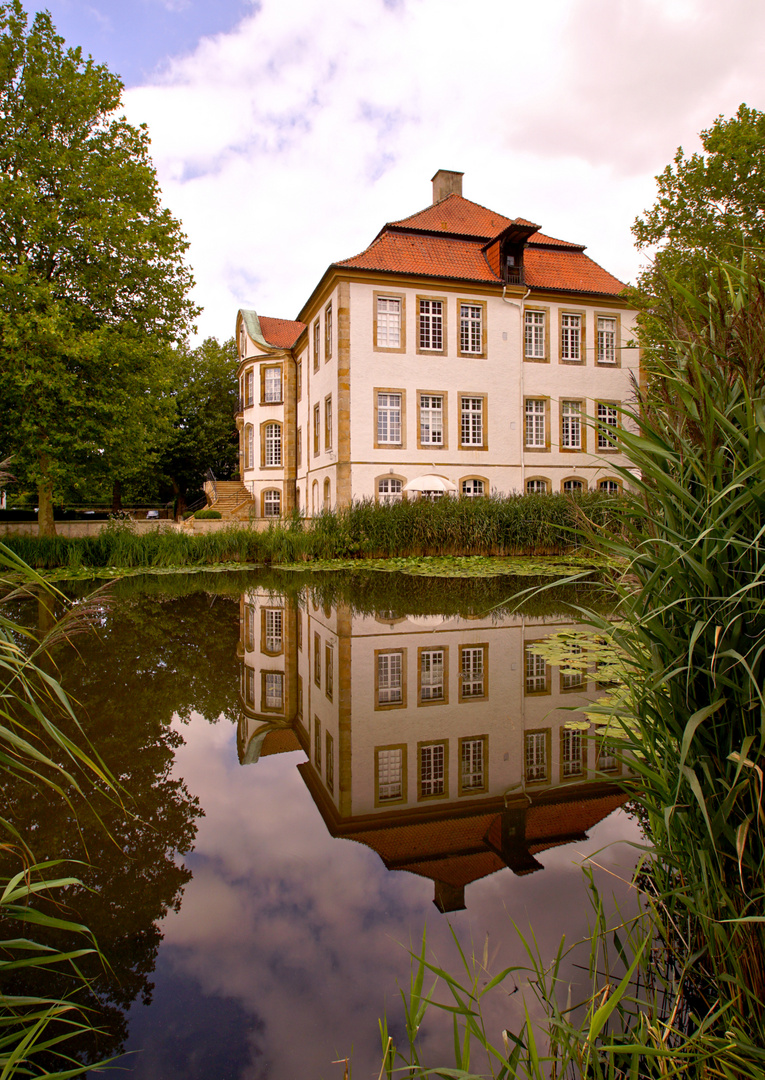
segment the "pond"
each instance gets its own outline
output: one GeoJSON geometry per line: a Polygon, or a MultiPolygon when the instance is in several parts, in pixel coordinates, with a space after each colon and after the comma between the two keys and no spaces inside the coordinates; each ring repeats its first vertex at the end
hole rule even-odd
{"type": "MultiPolygon", "coordinates": [[[[517,596],[539,582],[509,578],[440,580],[387,573],[296,574],[266,571],[135,577],[112,585],[100,600],[96,632],[80,635],[55,658],[89,736],[131,797],[125,808],[99,803],[106,831],[84,817],[81,831],[56,802],[29,789],[5,792],[16,821],[33,831],[37,853],[82,858],[84,845],[94,868],[70,904],[94,931],[111,967],[105,975],[88,962],[104,1015],[104,1033],[82,1054],[127,1054],[119,1074],[139,1080],[244,1080],[343,1077],[342,1059],[351,1056],[354,1078],[378,1076],[381,1058],[378,1019],[385,1014],[394,1038],[404,1041],[399,987],[409,986],[409,946],[419,949],[426,926],[428,955],[455,972],[459,961],[454,939],[482,955],[487,934],[492,971],[527,960],[513,922],[528,936],[531,925],[542,959],[551,960],[564,933],[570,942],[586,934],[590,909],[580,863],[592,856],[603,891],[624,903],[639,834],[617,785],[619,765],[594,735],[566,728],[574,710],[598,693],[593,671],[560,670],[533,653],[534,642],[571,626],[571,603],[608,608],[608,593],[592,583],[517,596]]],[[[487,1008],[494,1038],[522,1024],[525,981],[520,973],[494,994],[487,1008]]],[[[433,1063],[451,1064],[451,1027],[436,1015],[423,1026],[422,1042],[433,1063]]],[[[564,966],[566,977],[577,981],[576,956],[564,966]]],[[[39,621],[44,629],[52,613],[41,603],[39,621]]]]}

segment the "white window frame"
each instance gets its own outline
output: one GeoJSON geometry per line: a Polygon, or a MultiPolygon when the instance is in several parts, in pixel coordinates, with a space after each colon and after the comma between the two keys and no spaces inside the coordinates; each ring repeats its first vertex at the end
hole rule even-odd
{"type": "Polygon", "coordinates": [[[378,502],[390,505],[403,501],[403,482],[400,478],[390,477],[379,478],[377,485],[377,490],[378,502]]]}
{"type": "Polygon", "coordinates": [[[377,296],[376,303],[377,320],[376,329],[376,348],[400,349],[402,340],[401,330],[402,320],[402,301],[400,297],[390,296],[377,296]]]}
{"type": "Polygon", "coordinates": [[[465,793],[484,790],[485,785],[485,740],[482,736],[477,738],[464,738],[460,740],[460,792],[465,793]]]}
{"type": "Polygon", "coordinates": [[[535,360],[546,360],[546,312],[531,309],[525,311],[524,328],[524,355],[526,359],[535,360]]]}
{"type": "Polygon", "coordinates": [[[561,338],[560,347],[561,361],[581,363],[583,359],[582,350],[582,315],[577,313],[561,312],[560,331],[561,338]]]}
{"type": "Polygon", "coordinates": [[[404,798],[404,748],[400,746],[377,750],[377,803],[401,802],[404,798]]]}
{"type": "Polygon", "coordinates": [[[444,394],[435,394],[421,393],[419,399],[419,422],[420,444],[423,445],[443,447],[445,442],[444,433],[444,394]]]}
{"type": "Polygon", "coordinates": [[[443,352],[444,346],[444,301],[421,298],[418,303],[418,330],[419,352],[443,352]]]}
{"type": "Polygon", "coordinates": [[[402,445],[402,415],[403,393],[396,391],[377,391],[377,444],[382,446],[386,445],[397,446],[402,445]]]}
{"type": "Polygon", "coordinates": [[[617,426],[618,420],[618,409],[616,403],[604,402],[597,402],[597,418],[599,422],[597,430],[597,446],[598,450],[613,450],[617,449],[616,445],[606,428],[600,425],[606,424],[613,428],[617,426]]]}
{"type": "Polygon", "coordinates": [[[547,449],[547,403],[546,399],[525,398],[524,427],[524,444],[527,449],[547,449]]]}
{"type": "Polygon", "coordinates": [[[473,395],[460,394],[460,446],[465,447],[484,447],[484,416],[485,398],[473,395]]]}
{"type": "Polygon", "coordinates": [[[446,794],[446,746],[444,742],[422,744],[418,749],[419,791],[419,798],[425,798],[438,797],[446,794]]]}
{"type": "Polygon", "coordinates": [[[460,304],[460,354],[465,355],[481,355],[483,351],[483,325],[484,311],[483,304],[463,301],[460,304]]]}
{"type": "Polygon", "coordinates": [[[263,492],[263,517],[281,517],[281,491],[278,489],[268,489],[263,492]]]}
{"type": "Polygon", "coordinates": [[[617,327],[618,323],[616,316],[597,316],[597,363],[616,365],[617,361],[616,347],[617,327]]]}
{"type": "Polygon", "coordinates": [[[398,705],[403,703],[404,657],[401,651],[392,651],[377,653],[377,705],[398,705]]]}
{"type": "Polygon", "coordinates": [[[461,486],[461,493],[463,497],[472,498],[483,497],[485,494],[485,481],[479,478],[469,478],[463,480],[461,486]],[[476,489],[479,484],[481,489],[476,489]]]}
{"type": "Polygon", "coordinates": [[[421,650],[419,657],[420,663],[420,700],[424,702],[445,701],[445,685],[446,657],[444,648],[428,650],[421,650]]]}
{"type": "Polygon", "coordinates": [[[526,732],[524,740],[524,775],[527,783],[540,783],[548,780],[548,734],[546,730],[526,732]]]}
{"type": "Polygon", "coordinates": [[[470,646],[463,646],[460,651],[461,676],[460,689],[461,698],[483,698],[485,694],[485,646],[474,647],[470,646]]]}
{"type": "Polygon", "coordinates": [[[582,402],[577,400],[560,400],[560,445],[562,449],[579,451],[583,449],[582,429],[582,402]]]}
{"type": "Polygon", "coordinates": [[[264,461],[265,467],[281,467],[282,463],[282,427],[280,423],[276,422],[272,422],[265,425],[264,438],[264,461]]]}

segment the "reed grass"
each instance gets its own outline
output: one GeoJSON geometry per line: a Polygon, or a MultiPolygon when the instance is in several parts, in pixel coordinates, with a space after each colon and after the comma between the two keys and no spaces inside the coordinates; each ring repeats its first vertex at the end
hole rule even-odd
{"type": "Polygon", "coordinates": [[[585,523],[598,534],[609,534],[620,525],[619,498],[596,493],[578,495],[518,495],[463,499],[446,498],[433,502],[422,500],[386,505],[364,500],[334,511],[326,511],[307,521],[294,517],[260,532],[234,525],[198,536],[168,528],[138,535],[128,522],[112,521],[98,535],[90,537],[8,537],[6,543],[26,563],[38,569],[129,568],[194,567],[228,562],[274,564],[323,559],[448,555],[554,555],[579,550],[583,545],[581,526],[585,523]]]}
{"type": "MultiPolygon", "coordinates": [[[[83,603],[39,641],[27,630],[0,612],[0,770],[53,793],[76,827],[76,801],[84,799],[82,780],[87,777],[113,798],[118,793],[113,779],[78,724],[70,704],[46,663],[47,650],[64,635],[74,634],[88,625],[92,606],[83,603]],[[60,719],[74,728],[76,739],[64,733],[60,719]],[[54,761],[46,747],[55,747],[63,763],[54,761]]],[[[9,820],[0,816],[0,924],[4,930],[0,946],[0,978],[10,979],[18,969],[63,970],[70,976],[73,990],[87,986],[78,969],[78,961],[99,949],[88,928],[42,907],[81,883],[57,858],[36,859],[33,837],[23,835],[9,820]],[[63,953],[36,940],[35,931],[52,929],[67,932],[82,944],[63,953]]],[[[94,1027],[93,1015],[70,1000],[36,996],[17,997],[0,992],[0,1077],[44,1076],[57,1080],[86,1074],[87,1068],[67,1052],[68,1042],[94,1027]]],[[[0,544],[0,589],[6,588],[5,601],[36,590],[38,594],[61,597],[4,545],[0,544]]]]}

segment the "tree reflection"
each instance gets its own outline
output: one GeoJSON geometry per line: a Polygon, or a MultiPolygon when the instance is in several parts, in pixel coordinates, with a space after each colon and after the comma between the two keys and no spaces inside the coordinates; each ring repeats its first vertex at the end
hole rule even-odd
{"type": "MultiPolygon", "coordinates": [[[[167,589],[148,597],[117,588],[110,606],[105,606],[100,629],[56,650],[54,658],[86,734],[125,791],[124,807],[109,800],[104,792],[88,789],[93,811],[78,800],[71,811],[61,799],[4,774],[0,779],[0,794],[8,818],[28,840],[35,859],[87,860],[89,866],[67,868],[82,878],[83,886],[66,891],[67,916],[85,923],[94,933],[107,964],[94,954],[79,961],[79,967],[91,982],[91,996],[76,999],[96,1009],[99,1032],[72,1042],[70,1049],[84,1063],[120,1053],[127,1035],[127,1011],[134,1000],[151,1001],[152,977],[162,933],[159,922],[169,910],[178,910],[191,872],[179,858],[192,850],[201,810],[198,800],[172,772],[175,753],[184,736],[169,724],[175,715],[186,721],[194,709],[212,722],[223,716],[236,716],[238,604],[202,591],[174,598],[167,589]]],[[[65,997],[72,989],[64,972],[22,972],[4,982],[3,993],[65,997]]],[[[43,604],[37,612],[39,632],[49,629],[51,611],[43,604]]],[[[59,936],[54,944],[60,949],[82,945],[59,936]]]]}

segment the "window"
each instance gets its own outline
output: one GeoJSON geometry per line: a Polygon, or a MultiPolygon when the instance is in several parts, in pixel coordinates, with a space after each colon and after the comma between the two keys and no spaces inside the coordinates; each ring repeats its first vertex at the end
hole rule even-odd
{"type": "Polygon", "coordinates": [[[617,448],[616,444],[609,432],[613,430],[617,425],[618,415],[616,403],[597,402],[597,418],[599,422],[597,430],[597,446],[598,450],[613,450],[617,448]]]}
{"type": "Polygon", "coordinates": [[[561,313],[560,332],[560,356],[562,361],[579,363],[583,360],[582,349],[582,316],[578,314],[561,313]]]}
{"type": "Polygon", "coordinates": [[[464,355],[481,355],[483,351],[483,318],[484,308],[483,304],[460,303],[460,352],[464,355]]]}
{"type": "Polygon", "coordinates": [[[325,449],[328,450],[332,448],[332,439],[333,435],[332,424],[332,397],[330,396],[325,399],[325,449]]]}
{"type": "Polygon", "coordinates": [[[444,352],[444,302],[440,300],[419,299],[419,351],[444,352]]]}
{"type": "Polygon", "coordinates": [[[617,321],[615,317],[599,317],[597,321],[597,363],[616,364],[616,351],[617,321]]]}
{"type": "Polygon", "coordinates": [[[526,485],[526,490],[527,494],[546,494],[548,490],[548,481],[543,478],[532,478],[527,480],[526,485]]]}
{"type": "Polygon", "coordinates": [[[483,698],[486,697],[487,654],[488,645],[478,645],[477,646],[461,647],[460,652],[460,700],[483,698]]]}
{"type": "Polygon", "coordinates": [[[460,398],[461,421],[461,447],[479,447],[484,448],[484,410],[485,398],[464,396],[460,398]]]}
{"type": "Polygon", "coordinates": [[[272,422],[263,425],[263,465],[266,467],[280,467],[282,464],[282,427],[280,423],[272,422]]]}
{"type": "Polygon", "coordinates": [[[578,494],[583,493],[585,489],[585,482],[577,478],[570,478],[563,481],[562,488],[563,492],[569,494],[578,494]]]}
{"type": "Polygon", "coordinates": [[[297,682],[297,715],[302,721],[303,713],[303,681],[302,676],[298,675],[297,682]]]}
{"type": "Polygon", "coordinates": [[[334,671],[334,649],[332,644],[325,644],[325,694],[331,702],[333,699],[334,671]]]}
{"type": "Polygon", "coordinates": [[[251,367],[246,373],[245,378],[245,407],[253,406],[254,401],[254,372],[251,367]]]}
{"type": "Polygon", "coordinates": [[[376,425],[378,445],[402,445],[402,394],[398,392],[389,392],[377,391],[377,421],[376,425]]]}
{"type": "Polygon", "coordinates": [[[546,399],[530,399],[525,400],[525,447],[532,449],[547,449],[547,408],[548,404],[546,399]]]}
{"type": "Polygon", "coordinates": [[[320,363],[320,324],[318,318],[313,325],[313,367],[314,371],[318,371],[320,363]]]}
{"type": "Polygon", "coordinates": [[[247,704],[254,708],[255,706],[255,673],[253,669],[247,666],[246,671],[246,698],[247,704]]]}
{"type": "Polygon", "coordinates": [[[314,654],[313,658],[314,674],[314,679],[315,685],[319,688],[321,688],[321,641],[318,633],[314,633],[314,654]]]}
{"type": "Polygon", "coordinates": [[[312,513],[315,514],[318,512],[319,492],[319,488],[318,481],[314,479],[312,486],[312,513]]]}
{"type": "MultiPolygon", "coordinates": [[[[562,692],[584,689],[585,684],[585,673],[582,669],[571,666],[564,665],[561,669],[560,674],[560,688],[562,692]]],[[[574,657],[583,655],[583,650],[581,646],[575,645],[569,647],[572,658],[572,665],[574,657]]]]}
{"type": "Polygon", "coordinates": [[[262,517],[281,517],[281,492],[277,489],[270,489],[263,492],[262,500],[262,517]]]}
{"type": "Polygon", "coordinates": [[[384,478],[379,480],[377,485],[378,501],[382,503],[391,504],[401,502],[403,497],[403,480],[395,478],[384,478]]]}
{"type": "Polygon", "coordinates": [[[536,783],[548,781],[548,755],[547,750],[549,733],[546,729],[539,731],[530,731],[525,733],[525,778],[527,783],[536,783]]]}
{"type": "Polygon", "coordinates": [[[577,450],[583,449],[582,442],[581,401],[561,401],[560,406],[561,410],[560,419],[560,449],[577,450]]]}
{"type": "Polygon", "coordinates": [[[303,377],[303,364],[301,359],[296,366],[296,394],[298,402],[302,399],[303,377]]]}
{"type": "Polygon", "coordinates": [[[459,794],[465,794],[485,790],[486,786],[485,767],[486,754],[485,737],[459,739],[460,757],[460,767],[459,794]]]}
{"type": "Polygon", "coordinates": [[[320,404],[315,404],[313,411],[313,455],[318,457],[320,450],[320,404]]]}
{"type": "Polygon", "coordinates": [[[252,425],[247,425],[245,429],[244,443],[245,453],[245,468],[249,469],[254,467],[254,429],[252,425]]]}
{"type": "Polygon", "coordinates": [[[377,348],[400,349],[402,344],[402,321],[401,317],[402,311],[402,302],[400,298],[384,296],[376,296],[376,336],[375,343],[377,348]]]}
{"type": "Polygon", "coordinates": [[[328,731],[326,734],[326,784],[330,793],[334,793],[334,756],[333,737],[328,731]]]}
{"type": "Polygon", "coordinates": [[[301,652],[303,648],[303,624],[302,611],[298,610],[296,617],[296,627],[297,647],[301,652]]]}
{"type": "Polygon", "coordinates": [[[441,649],[435,650],[420,649],[419,654],[420,680],[420,703],[445,701],[447,697],[445,689],[445,650],[441,649]]]}
{"type": "Polygon", "coordinates": [[[485,482],[480,479],[466,479],[462,481],[461,488],[462,496],[470,498],[481,497],[485,495],[485,482]]]}
{"type": "Polygon", "coordinates": [[[445,441],[444,436],[444,400],[442,395],[420,394],[419,422],[420,426],[420,446],[443,446],[445,441]]]}
{"type": "Polygon", "coordinates": [[[314,763],[317,771],[321,772],[321,753],[322,749],[321,744],[321,723],[318,717],[314,715],[314,763]]]}
{"type": "Polygon", "coordinates": [[[419,798],[427,798],[437,796],[443,796],[446,792],[446,743],[425,744],[418,747],[419,759],[419,798]]]}
{"type": "Polygon", "coordinates": [[[329,478],[325,478],[323,488],[323,508],[325,511],[329,511],[331,507],[331,484],[329,478]]]}
{"type": "Polygon", "coordinates": [[[376,792],[376,804],[380,804],[404,801],[406,797],[405,788],[405,774],[406,748],[402,746],[388,747],[375,750],[376,792]]]}
{"type": "Polygon", "coordinates": [[[250,651],[254,650],[255,638],[255,607],[251,604],[247,604],[245,611],[245,650],[250,651]]]}
{"type": "Polygon", "coordinates": [[[296,465],[301,468],[302,464],[302,427],[297,428],[296,441],[296,465]]]}
{"type": "Polygon", "coordinates": [[[605,494],[612,495],[618,495],[620,491],[620,485],[618,481],[613,479],[608,478],[598,481],[598,491],[605,494]]]}
{"type": "Polygon", "coordinates": [[[605,738],[601,738],[598,743],[597,770],[600,772],[614,772],[619,771],[619,762],[615,752],[614,746],[605,738]]]}
{"type": "Polygon", "coordinates": [[[332,305],[330,302],[325,309],[325,362],[331,358],[332,354],[332,305]]]}
{"type": "Polygon", "coordinates": [[[262,609],[262,651],[272,654],[281,653],[283,645],[283,609],[262,609]]]}
{"type": "Polygon", "coordinates": [[[261,369],[263,375],[262,392],[262,401],[265,403],[281,403],[282,399],[282,372],[281,367],[269,367],[263,366],[261,369]]]}
{"type": "Polygon", "coordinates": [[[581,730],[561,728],[561,780],[568,779],[575,777],[581,777],[584,773],[584,764],[583,757],[586,746],[581,730]]]}
{"type": "Polygon", "coordinates": [[[525,323],[524,327],[525,345],[524,355],[526,359],[535,360],[546,360],[546,312],[526,310],[525,315],[525,323]]]}
{"type": "Polygon", "coordinates": [[[544,658],[534,653],[527,645],[525,649],[525,695],[546,694],[550,692],[550,669],[544,658]]]}
{"type": "Polygon", "coordinates": [[[400,651],[376,652],[376,707],[393,706],[400,706],[405,704],[405,676],[404,653],[400,651]]]}
{"type": "Polygon", "coordinates": [[[263,710],[281,710],[283,707],[283,683],[284,677],[282,672],[271,672],[265,671],[262,673],[263,683],[263,710]]]}

